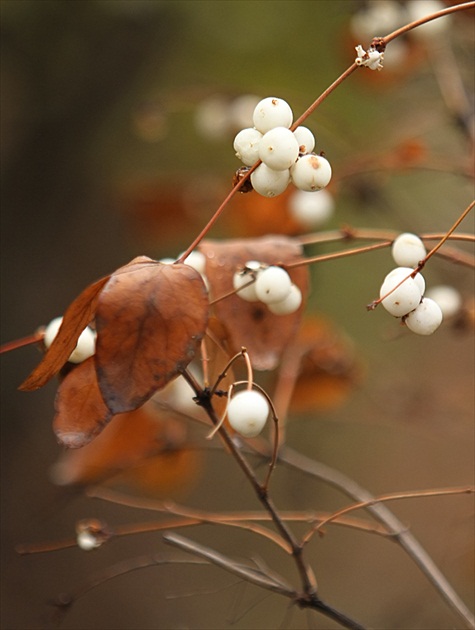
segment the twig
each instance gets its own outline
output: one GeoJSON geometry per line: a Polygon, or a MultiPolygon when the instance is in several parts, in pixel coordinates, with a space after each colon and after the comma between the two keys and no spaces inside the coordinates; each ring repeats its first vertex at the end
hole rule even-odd
{"type": "Polygon", "coordinates": [[[279,456],[280,461],[312,476],[322,480],[337,488],[356,501],[365,502],[370,502],[366,508],[373,515],[391,531],[394,539],[406,552],[419,567],[449,606],[464,622],[466,627],[471,629],[475,628],[475,619],[472,613],[458,595],[429,555],[423,548],[414,536],[384,504],[378,503],[371,503],[375,498],[368,491],[357,484],[354,480],[324,464],[315,461],[286,446],[281,449],[279,456]]]}

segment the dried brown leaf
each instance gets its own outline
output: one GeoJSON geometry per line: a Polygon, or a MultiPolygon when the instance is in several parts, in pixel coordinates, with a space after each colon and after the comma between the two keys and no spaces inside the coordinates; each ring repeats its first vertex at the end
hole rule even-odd
{"type": "MultiPolygon", "coordinates": [[[[243,346],[247,349],[252,363],[256,369],[269,370],[276,367],[285,348],[294,338],[298,330],[308,290],[308,272],[306,267],[297,267],[288,271],[292,280],[302,292],[303,299],[302,306],[294,313],[283,316],[273,314],[265,305],[259,302],[246,302],[237,295],[232,295],[216,303],[214,308],[216,315],[228,332],[231,352],[239,352],[243,346]]],[[[255,260],[269,264],[287,264],[302,258],[302,247],[290,237],[270,236],[262,238],[222,241],[204,241],[199,247],[206,257],[206,274],[210,284],[211,298],[216,299],[233,291],[233,276],[238,267],[251,260],[255,260]]]]}
{"type": "Polygon", "coordinates": [[[70,305],[64,314],[62,324],[55,339],[39,364],[21,385],[19,389],[23,391],[30,391],[40,388],[59,372],[76,346],[78,338],[84,329],[93,319],[99,295],[111,276],[106,276],[87,287],[70,305]]]}
{"type": "Polygon", "coordinates": [[[208,316],[208,303],[206,287],[199,273],[189,266],[180,264],[166,265],[146,259],[140,259],[114,273],[101,293],[96,314],[97,343],[95,357],[99,386],[107,406],[113,414],[133,410],[140,406],[157,391],[179,374],[192,360],[206,328],[208,316]]]}
{"type": "Polygon", "coordinates": [[[98,386],[94,362],[94,358],[90,357],[68,373],[58,388],[55,401],[56,414],[53,423],[53,429],[58,440],[63,445],[73,449],[82,447],[90,442],[104,427],[111,420],[112,415],[103,400],[98,386]]]}

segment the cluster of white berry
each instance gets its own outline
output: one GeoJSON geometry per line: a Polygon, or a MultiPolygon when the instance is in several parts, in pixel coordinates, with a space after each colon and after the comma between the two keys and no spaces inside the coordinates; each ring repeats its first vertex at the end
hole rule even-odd
{"type": "MultiPolygon", "coordinates": [[[[95,353],[96,333],[93,329],[88,326],[83,331],[79,337],[75,348],[67,360],[72,363],[80,363],[84,361],[95,353]]],[[[44,346],[48,349],[57,335],[63,319],[62,317],[57,317],[50,322],[45,328],[43,340],[44,346]]]]}
{"type": "Polygon", "coordinates": [[[261,432],[265,425],[269,414],[269,404],[265,396],[261,393],[255,390],[245,390],[237,393],[230,399],[227,408],[227,414],[230,425],[235,431],[244,437],[249,438],[255,437],[261,432]]]}
{"type": "Polygon", "coordinates": [[[426,254],[425,246],[419,237],[410,233],[402,233],[394,240],[391,252],[394,260],[399,266],[391,271],[385,278],[380,289],[380,295],[382,305],[390,314],[403,320],[406,325],[412,332],[422,335],[430,335],[439,327],[443,319],[443,313],[441,308],[435,300],[425,296],[425,280],[421,274],[417,273],[413,276],[415,269],[426,254]]]}
{"type": "Polygon", "coordinates": [[[233,286],[241,298],[250,302],[255,302],[259,301],[267,305],[270,311],[277,315],[286,315],[294,312],[301,306],[302,296],[300,289],[291,281],[289,274],[282,268],[277,266],[269,266],[257,261],[248,261],[243,268],[236,271],[233,277],[233,286]]]}
{"type": "Polygon", "coordinates": [[[331,167],[327,159],[312,152],[315,146],[315,138],[308,128],[301,126],[294,131],[290,130],[293,120],[293,113],[287,102],[282,99],[274,97],[267,97],[258,103],[253,112],[253,127],[242,129],[235,137],[233,146],[237,156],[245,166],[252,167],[259,159],[262,163],[252,173],[250,178],[253,189],[260,194],[267,197],[273,197],[284,192],[290,182],[301,190],[311,192],[318,191],[326,187],[330,181],[332,173],[331,167]]]}

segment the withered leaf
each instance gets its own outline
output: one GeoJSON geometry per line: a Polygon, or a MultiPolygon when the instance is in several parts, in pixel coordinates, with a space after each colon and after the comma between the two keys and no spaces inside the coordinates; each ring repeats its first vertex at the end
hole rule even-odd
{"type": "Polygon", "coordinates": [[[114,273],[100,295],[96,313],[97,342],[95,359],[99,385],[104,400],[111,413],[120,413],[136,409],[183,370],[192,359],[205,331],[208,318],[208,304],[207,291],[200,274],[189,266],[180,264],[167,265],[148,260],[139,259],[114,273]]]}
{"type": "MultiPolygon", "coordinates": [[[[216,315],[226,329],[229,336],[230,350],[235,353],[245,346],[255,369],[270,370],[276,367],[285,348],[293,339],[298,330],[308,290],[308,270],[303,266],[289,270],[290,279],[301,289],[303,299],[301,307],[294,313],[283,316],[274,314],[261,302],[247,302],[235,294],[217,302],[214,307],[216,315]]],[[[302,258],[302,246],[290,237],[278,236],[269,236],[261,238],[221,241],[203,241],[198,249],[206,256],[206,274],[209,281],[212,299],[216,299],[233,291],[233,276],[238,267],[243,266],[249,261],[254,260],[269,264],[287,264],[302,258]]]]}
{"type": "Polygon", "coordinates": [[[187,487],[197,477],[201,454],[186,447],[187,438],[186,421],[149,401],[136,410],[115,416],[95,440],[81,449],[65,451],[52,469],[53,481],[59,485],[87,486],[99,484],[114,488],[125,488],[141,495],[145,494],[157,497],[173,497],[187,487]]]}
{"type": "Polygon", "coordinates": [[[91,357],[70,371],[59,386],[56,394],[55,405],[56,414],[53,423],[53,430],[59,442],[69,448],[79,448],[89,443],[104,427],[113,416],[103,401],[98,385],[94,362],[95,358],[91,357]]]}
{"type": "Polygon", "coordinates": [[[362,367],[358,360],[351,340],[335,325],[331,321],[316,316],[306,318],[294,346],[288,349],[282,363],[282,369],[286,369],[287,361],[294,365],[295,361],[293,354],[300,355],[300,366],[290,403],[291,412],[305,412],[332,408],[342,403],[361,378],[362,367]]]}
{"type": "Polygon", "coordinates": [[[39,364],[21,385],[19,389],[23,391],[30,391],[40,388],[59,372],[76,346],[78,339],[84,328],[93,320],[99,294],[111,276],[106,276],[87,287],[70,305],[64,314],[62,324],[55,339],[39,364]]]}

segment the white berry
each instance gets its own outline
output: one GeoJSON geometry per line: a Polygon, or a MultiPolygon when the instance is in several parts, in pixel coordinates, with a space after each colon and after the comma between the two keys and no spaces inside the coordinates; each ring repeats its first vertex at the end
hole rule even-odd
{"type": "Polygon", "coordinates": [[[263,303],[268,304],[275,302],[280,302],[286,298],[290,292],[292,284],[290,277],[286,271],[280,267],[275,266],[271,266],[259,273],[256,282],[256,295],[263,303]]]}
{"type": "MultiPolygon", "coordinates": [[[[388,280],[392,278],[396,277],[401,281],[405,277],[411,275],[415,270],[411,267],[397,267],[387,274],[384,280],[388,280]]],[[[414,277],[414,280],[419,288],[422,297],[425,293],[425,280],[421,273],[418,272],[414,277]]]]}
{"type": "MultiPolygon", "coordinates": [[[[77,345],[69,357],[68,361],[74,363],[79,363],[94,355],[95,351],[96,333],[90,327],[86,327],[81,334],[78,339],[77,345]]],[[[46,327],[43,342],[46,348],[50,347],[57,334],[62,323],[62,317],[57,317],[50,322],[46,327]]]]}
{"type": "Polygon", "coordinates": [[[232,397],[228,405],[227,412],[229,422],[232,428],[244,437],[252,438],[258,435],[265,426],[269,412],[269,405],[264,395],[254,390],[246,390],[238,393],[232,397]]]}
{"type": "Polygon", "coordinates": [[[422,335],[430,335],[439,327],[443,319],[443,314],[441,309],[435,301],[429,298],[423,298],[419,305],[413,311],[409,313],[405,319],[406,326],[414,333],[422,335]]]}
{"type": "Polygon", "coordinates": [[[315,146],[315,138],[311,130],[304,126],[300,126],[295,129],[294,134],[297,140],[299,147],[299,152],[303,154],[312,152],[315,146]]]}
{"type": "Polygon", "coordinates": [[[334,210],[334,200],[332,195],[326,189],[311,192],[300,190],[295,190],[289,198],[289,210],[294,219],[304,228],[310,229],[320,226],[330,219],[334,210]]]}
{"type": "Polygon", "coordinates": [[[76,541],[78,546],[83,550],[88,551],[92,550],[101,546],[101,541],[94,534],[87,530],[83,530],[78,533],[76,541]]]}
{"type": "Polygon", "coordinates": [[[307,154],[298,158],[298,159],[291,168],[290,171],[292,181],[297,188],[307,191],[317,191],[327,186],[331,179],[332,171],[330,164],[326,158],[312,154],[307,154]]]}
{"type": "Polygon", "coordinates": [[[436,302],[441,309],[444,318],[448,318],[452,317],[458,313],[462,305],[462,298],[459,292],[454,287],[446,285],[438,285],[427,290],[425,297],[429,298],[436,302]]]}
{"type": "Polygon", "coordinates": [[[419,284],[413,278],[407,276],[411,273],[411,269],[399,268],[388,274],[382,284],[380,291],[380,299],[387,295],[381,302],[384,308],[392,315],[396,317],[401,317],[408,314],[411,311],[415,309],[420,302],[422,294],[419,284]]]}
{"type": "Polygon", "coordinates": [[[285,315],[293,313],[297,311],[300,306],[302,302],[302,294],[300,290],[296,285],[292,284],[290,291],[286,298],[281,301],[268,304],[268,307],[271,312],[277,315],[285,315]]]}
{"type": "Polygon", "coordinates": [[[280,126],[288,128],[292,125],[293,117],[293,113],[289,105],[285,100],[275,97],[267,97],[258,103],[253,113],[253,124],[257,130],[264,134],[275,127],[280,126]]]}
{"type": "Polygon", "coordinates": [[[414,234],[408,233],[402,233],[394,241],[392,245],[391,251],[393,259],[399,266],[412,267],[416,267],[426,254],[426,249],[421,239],[414,234]]]}
{"type": "Polygon", "coordinates": [[[289,170],[281,170],[277,171],[268,167],[266,164],[263,163],[258,166],[256,170],[251,173],[250,179],[254,190],[265,197],[273,197],[278,195],[285,191],[290,181],[290,175],[289,170]]]}
{"type": "Polygon", "coordinates": [[[236,155],[246,166],[252,166],[259,158],[259,144],[263,134],[254,128],[244,128],[235,137],[233,145],[236,155]]]}
{"type": "MultiPolygon", "coordinates": [[[[205,255],[201,252],[195,250],[190,253],[184,261],[184,264],[189,266],[193,268],[197,271],[202,275],[206,272],[206,259],[205,255]]],[[[177,257],[180,258],[183,252],[177,257]]]]}
{"type": "Polygon", "coordinates": [[[245,265],[245,269],[235,272],[233,279],[233,288],[238,291],[238,296],[247,301],[251,302],[260,301],[256,293],[255,280],[252,284],[248,284],[255,278],[256,278],[261,268],[261,263],[257,261],[248,261],[245,265]]]}
{"type": "Polygon", "coordinates": [[[296,160],[299,154],[299,144],[294,134],[287,127],[275,127],[263,135],[258,147],[259,157],[269,168],[279,171],[289,169],[296,160]]]}

